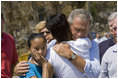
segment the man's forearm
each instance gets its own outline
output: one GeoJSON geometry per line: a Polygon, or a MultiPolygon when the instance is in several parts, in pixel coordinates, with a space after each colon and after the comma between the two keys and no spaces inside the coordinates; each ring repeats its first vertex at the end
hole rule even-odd
{"type": "Polygon", "coordinates": [[[63,57],[69,59],[73,59],[69,61],[72,62],[73,65],[80,71],[84,73],[84,69],[86,62],[84,59],[77,55],[76,54],[76,58],[75,59],[71,58],[75,55],[72,55],[75,53],[69,48],[71,47],[67,44],[60,43],[62,44],[56,44],[53,48],[56,52],[57,54],[63,57]]]}
{"type": "Polygon", "coordinates": [[[86,61],[79,56],[77,55],[76,59],[72,60],[71,61],[74,66],[75,64],[75,67],[83,73],[84,73],[84,69],[86,62],[86,61]]]}
{"type": "MultiPolygon", "coordinates": [[[[86,62],[85,60],[80,57],[81,56],[76,55],[76,58],[74,60],[70,60],[73,65],[80,71],[83,73],[84,73],[84,69],[86,62]]],[[[71,50],[70,52],[72,52],[71,50]]]]}

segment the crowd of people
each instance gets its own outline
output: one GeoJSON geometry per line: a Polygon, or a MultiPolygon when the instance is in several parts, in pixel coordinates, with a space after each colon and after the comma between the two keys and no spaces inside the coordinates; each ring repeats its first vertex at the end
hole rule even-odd
{"type": "MultiPolygon", "coordinates": [[[[1,41],[1,78],[12,78],[13,75],[12,72],[20,78],[116,78],[117,76],[117,12],[112,13],[108,18],[109,29],[111,34],[112,34],[112,38],[108,39],[104,39],[104,37],[102,42],[99,42],[99,34],[96,34],[96,39],[92,39],[92,38],[90,34],[90,29],[93,22],[93,19],[89,11],[82,9],[76,9],[72,11],[67,20],[65,15],[60,13],[61,14],[53,14],[47,17],[45,21],[40,22],[36,27],[36,33],[34,33],[29,36],[27,41],[30,53],[30,55],[28,59],[28,61],[22,61],[18,63],[18,56],[17,54],[14,40],[12,36],[3,32],[0,33],[2,34],[1,41]]],[[[1,17],[2,29],[4,26],[4,18],[2,14],[1,17]]]]}
{"type": "Polygon", "coordinates": [[[96,34],[94,40],[94,42],[95,40],[98,45],[100,43],[111,38],[111,34],[109,32],[105,32],[103,36],[104,37],[101,37],[99,32],[97,33],[96,34]]]}

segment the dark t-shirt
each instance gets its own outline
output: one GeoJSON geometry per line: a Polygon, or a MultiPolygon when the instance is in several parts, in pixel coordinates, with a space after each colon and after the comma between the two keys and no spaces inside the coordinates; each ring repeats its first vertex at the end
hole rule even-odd
{"type": "Polygon", "coordinates": [[[113,40],[113,36],[112,38],[104,41],[99,44],[99,49],[100,61],[101,64],[102,58],[107,49],[112,46],[116,44],[115,43],[113,40]]]}

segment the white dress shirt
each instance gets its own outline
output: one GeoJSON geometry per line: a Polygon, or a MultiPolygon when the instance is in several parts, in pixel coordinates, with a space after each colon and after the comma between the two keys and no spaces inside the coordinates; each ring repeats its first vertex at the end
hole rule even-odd
{"type": "MultiPolygon", "coordinates": [[[[99,55],[98,46],[93,40],[92,43],[92,48],[91,46],[89,50],[92,52],[89,53],[88,51],[88,55],[90,56],[89,60],[88,58],[85,58],[86,64],[85,69],[85,73],[83,73],[78,70],[77,69],[69,60],[60,56],[51,48],[48,50],[47,55],[46,57],[53,67],[55,76],[59,78],[76,78],[91,77],[98,77],[99,73],[100,66],[99,61],[99,55]]],[[[79,53],[77,51],[75,52],[72,50],[73,52],[77,54],[79,55],[79,53]]],[[[78,42],[78,46],[80,44],[82,44],[78,42]]],[[[85,46],[88,46],[86,45],[82,45],[86,48],[85,46]]],[[[77,49],[79,50],[82,48],[77,49]]],[[[72,49],[72,47],[70,48],[72,49]]],[[[82,50],[84,50],[83,48],[82,50]]]]}
{"type": "Polygon", "coordinates": [[[101,65],[101,69],[99,77],[102,78],[117,78],[117,44],[115,44],[115,45],[109,48],[105,53],[103,57],[101,65]]]}

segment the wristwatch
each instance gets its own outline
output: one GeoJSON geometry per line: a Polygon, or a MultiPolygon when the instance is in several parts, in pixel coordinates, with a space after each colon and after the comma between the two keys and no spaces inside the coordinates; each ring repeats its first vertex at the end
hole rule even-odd
{"type": "Polygon", "coordinates": [[[76,54],[74,53],[70,56],[72,57],[68,60],[74,60],[76,58],[76,54]]]}

